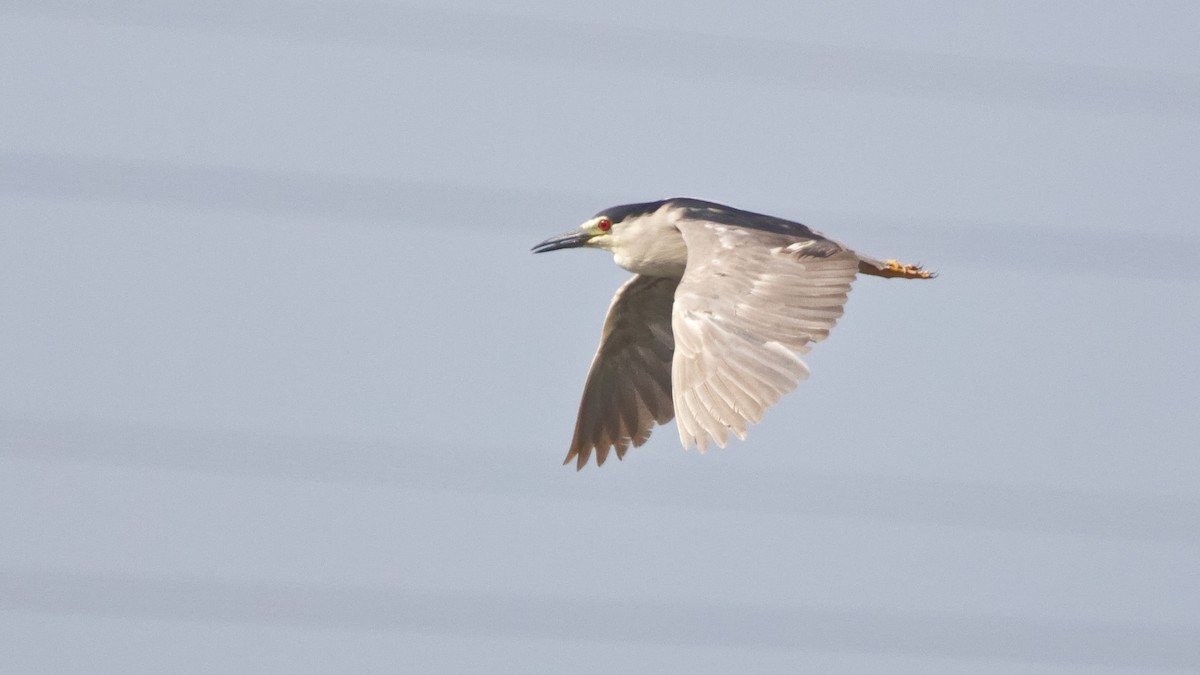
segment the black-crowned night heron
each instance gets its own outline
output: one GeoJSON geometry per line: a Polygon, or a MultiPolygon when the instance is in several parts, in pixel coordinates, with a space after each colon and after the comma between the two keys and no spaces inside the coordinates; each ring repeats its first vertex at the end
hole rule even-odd
{"type": "Polygon", "coordinates": [[[840,316],[855,274],[926,280],[934,275],[916,266],[864,257],[802,224],[696,199],[676,198],[659,201],[618,206],[600,212],[573,232],[543,241],[532,249],[537,253],[584,246],[612,251],[616,264],[636,274],[616,292],[607,314],[599,346],[586,379],[574,436],[565,462],[585,466],[594,449],[599,466],[614,447],[618,458],[647,440],[655,423],[665,424],[675,416],[682,445],[704,450],[710,439],[724,448],[730,432],[744,440],[748,423],[757,423],[766,410],[810,374],[798,355],[825,338],[840,316]]]}

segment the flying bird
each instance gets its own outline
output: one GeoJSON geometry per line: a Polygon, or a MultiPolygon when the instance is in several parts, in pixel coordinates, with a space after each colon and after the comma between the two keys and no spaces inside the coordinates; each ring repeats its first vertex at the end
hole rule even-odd
{"type": "Polygon", "coordinates": [[[731,433],[744,440],[748,424],[759,422],[765,411],[810,374],[800,355],[827,336],[841,314],[856,274],[926,280],[936,276],[919,266],[865,257],[800,223],[697,199],[675,198],[617,206],[601,211],[576,230],[544,241],[531,249],[536,253],[587,246],[612,252],[617,265],[635,274],[614,295],[605,320],[600,342],[585,383],[572,442],[564,463],[584,468],[594,451],[597,465],[602,465],[613,448],[620,460],[631,446],[642,446],[655,426],[676,419],[681,445],[705,450],[710,440],[723,448],[731,433]]]}

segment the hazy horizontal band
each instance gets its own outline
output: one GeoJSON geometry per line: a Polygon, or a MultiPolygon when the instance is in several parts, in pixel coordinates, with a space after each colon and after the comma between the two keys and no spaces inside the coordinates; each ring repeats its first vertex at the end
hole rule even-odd
{"type": "Polygon", "coordinates": [[[1200,630],[1183,627],[1077,621],[1052,621],[1005,616],[902,614],[806,607],[697,604],[640,600],[631,602],[430,591],[382,587],[301,584],[207,578],[40,571],[0,568],[0,610],[158,620],[278,625],[337,629],[560,640],[789,649],[808,651],[902,655],[1121,667],[1200,668],[1200,630]]]}
{"type": "Polygon", "coordinates": [[[863,90],[896,96],[953,98],[994,103],[1083,109],[1106,115],[1114,112],[1195,117],[1200,114],[1200,77],[1187,73],[1166,73],[1137,69],[998,59],[819,44],[672,30],[662,26],[599,25],[595,23],[467,10],[355,1],[334,3],[297,0],[218,0],[204,3],[125,0],[10,0],[0,5],[0,11],[104,24],[224,32],[431,53],[512,61],[524,64],[579,67],[743,85],[758,85],[813,90],[863,90]]]}
{"type": "MultiPolygon", "coordinates": [[[[613,490],[628,502],[659,506],[772,513],[798,516],[852,518],[865,520],[1177,544],[1200,545],[1200,501],[932,480],[917,480],[895,476],[833,475],[728,467],[712,485],[695,477],[672,493],[656,489],[652,478],[628,471],[613,490]],[[722,489],[729,484],[754,485],[760,489],[743,491],[722,489]]],[[[0,458],[155,468],[222,475],[236,475],[423,490],[439,485],[455,491],[570,502],[584,500],[571,474],[562,481],[531,481],[520,451],[505,453],[512,461],[484,466],[462,461],[460,452],[410,452],[401,445],[325,437],[232,433],[0,417],[0,458]]],[[[415,443],[424,446],[439,446],[439,442],[415,443]]],[[[544,461],[530,455],[526,462],[544,461]]]]}

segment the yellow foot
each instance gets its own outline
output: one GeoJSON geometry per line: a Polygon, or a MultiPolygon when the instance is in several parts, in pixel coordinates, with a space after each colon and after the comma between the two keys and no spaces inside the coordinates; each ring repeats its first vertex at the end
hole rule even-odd
{"type": "Polygon", "coordinates": [[[891,277],[925,279],[935,278],[936,274],[925,270],[919,265],[904,265],[895,260],[887,260],[885,263],[886,267],[881,271],[880,276],[891,277]]]}

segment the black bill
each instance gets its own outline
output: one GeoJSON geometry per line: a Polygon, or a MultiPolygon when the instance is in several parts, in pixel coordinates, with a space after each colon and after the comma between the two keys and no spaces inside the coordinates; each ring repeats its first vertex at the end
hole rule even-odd
{"type": "Polygon", "coordinates": [[[547,252],[561,249],[579,247],[585,245],[592,237],[592,235],[583,231],[577,230],[572,232],[550,238],[540,243],[532,248],[532,252],[537,253],[547,252]]]}

